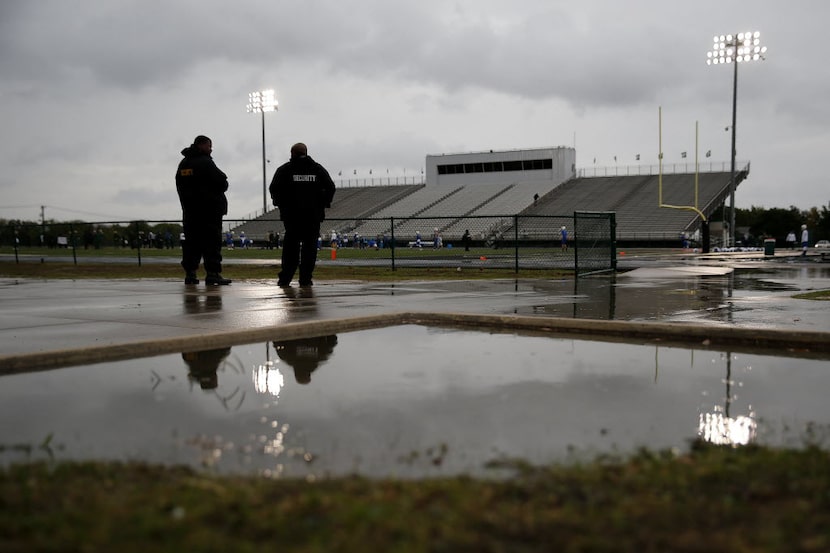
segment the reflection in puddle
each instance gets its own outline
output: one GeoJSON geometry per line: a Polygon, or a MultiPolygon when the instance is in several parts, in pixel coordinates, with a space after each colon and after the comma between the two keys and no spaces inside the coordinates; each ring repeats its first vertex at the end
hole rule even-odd
{"type": "Polygon", "coordinates": [[[550,302],[533,306],[529,309],[517,309],[517,314],[540,315],[605,320],[664,320],[678,312],[703,312],[717,306],[729,305],[734,291],[734,273],[724,275],[688,276],[683,275],[659,278],[626,278],[604,275],[576,279],[572,285],[572,295],[565,295],[562,290],[549,294],[550,302]]]}
{"type": "Polygon", "coordinates": [[[225,360],[231,352],[231,347],[194,352],[188,352],[182,353],[182,358],[189,369],[188,376],[191,380],[197,382],[203,390],[211,390],[217,388],[218,384],[218,377],[217,372],[220,366],[225,360]]]}
{"type": "MultiPolygon", "coordinates": [[[[746,415],[731,416],[732,412],[731,407],[733,400],[739,398],[732,389],[737,385],[742,388],[744,382],[741,380],[736,382],[732,377],[732,365],[733,357],[730,353],[722,357],[725,361],[726,373],[722,381],[725,386],[725,392],[723,397],[724,405],[715,405],[711,412],[702,412],[699,419],[698,436],[705,441],[719,445],[746,445],[756,440],[758,424],[755,413],[751,411],[751,406],[746,406],[749,411],[746,415]]],[[[747,366],[746,371],[752,370],[747,366]]]]}
{"type": "Polygon", "coordinates": [[[332,354],[337,342],[337,335],[325,336],[291,340],[273,343],[274,348],[280,360],[293,369],[296,382],[300,384],[308,384],[311,380],[311,375],[318,367],[326,362],[332,354]]]}
{"type": "Polygon", "coordinates": [[[266,361],[265,363],[255,367],[253,373],[253,380],[254,388],[258,393],[265,394],[269,394],[277,399],[284,385],[284,378],[279,368],[274,362],[266,361]]]}
{"type": "Polygon", "coordinates": [[[150,462],[188,464],[226,473],[255,473],[273,477],[320,477],[349,474],[408,477],[487,473],[486,462],[513,457],[540,464],[599,454],[632,452],[641,447],[683,449],[696,437],[723,444],[800,445],[806,428],[829,428],[830,408],[824,396],[830,382],[829,361],[555,338],[405,326],[262,344],[1,377],[0,400],[0,462],[45,458],[142,460],[150,462]],[[37,447],[48,439],[48,450],[37,447]]]}
{"type": "Polygon", "coordinates": [[[719,445],[746,445],[752,442],[756,436],[757,422],[750,416],[740,416],[733,418],[725,416],[721,413],[706,413],[700,415],[699,434],[703,440],[719,445]]]}

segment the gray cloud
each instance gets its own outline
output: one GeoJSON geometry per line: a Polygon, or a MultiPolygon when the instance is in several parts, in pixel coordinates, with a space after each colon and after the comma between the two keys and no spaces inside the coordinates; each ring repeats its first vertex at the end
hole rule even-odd
{"type": "MultiPolygon", "coordinates": [[[[420,168],[426,153],[504,147],[563,145],[578,139],[577,161],[656,155],[656,107],[664,106],[666,148],[689,150],[695,120],[701,121],[701,143],[726,157],[731,109],[731,67],[706,67],[705,55],[714,33],[758,28],[770,50],[767,61],[739,68],[739,155],[754,160],[752,177],[739,193],[739,202],[809,207],[826,201],[820,177],[802,169],[824,155],[830,126],[830,80],[823,73],[822,25],[830,6],[818,0],[806,0],[784,10],[773,0],[755,1],[749,13],[744,4],[706,0],[690,5],[651,0],[574,2],[469,0],[421,0],[417,2],[378,0],[236,1],[87,0],[83,2],[7,0],[0,4],[0,113],[9,130],[0,139],[0,190],[15,196],[7,205],[36,204],[56,196],[49,183],[63,183],[55,202],[97,203],[114,214],[142,208],[165,217],[176,216],[175,196],[164,196],[179,152],[199,132],[215,136],[217,162],[231,174],[237,200],[233,213],[247,213],[257,208],[261,175],[258,122],[243,110],[249,91],[266,86],[276,86],[282,106],[278,114],[267,116],[270,168],[283,159],[289,144],[303,137],[332,168],[420,168]],[[782,179],[797,181],[804,191],[795,199],[779,190],[782,179]]],[[[0,204],[0,217],[11,216],[0,204]]]]}

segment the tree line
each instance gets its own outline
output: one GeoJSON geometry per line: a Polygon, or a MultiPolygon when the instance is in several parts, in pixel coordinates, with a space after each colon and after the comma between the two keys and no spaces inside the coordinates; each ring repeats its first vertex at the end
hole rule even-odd
{"type": "MultiPolygon", "coordinates": [[[[801,210],[793,205],[789,209],[779,208],[765,208],[753,206],[749,209],[736,209],[735,218],[736,228],[748,228],[750,236],[758,240],[766,238],[774,238],[778,244],[784,244],[787,236],[790,232],[794,232],[799,243],[801,239],[801,225],[807,225],[811,245],[821,239],[830,239],[830,204],[819,208],[813,207],[807,210],[801,210]]],[[[736,236],[739,244],[741,236],[736,236]]]]}
{"type": "Polygon", "coordinates": [[[178,247],[182,227],[180,223],[166,222],[151,224],[146,221],[120,222],[88,222],[80,220],[64,221],[47,220],[42,222],[0,219],[0,245],[16,245],[20,247],[41,247],[54,248],[71,247],[87,249],[100,249],[104,247],[127,248],[147,247],[162,248],[178,247]]]}

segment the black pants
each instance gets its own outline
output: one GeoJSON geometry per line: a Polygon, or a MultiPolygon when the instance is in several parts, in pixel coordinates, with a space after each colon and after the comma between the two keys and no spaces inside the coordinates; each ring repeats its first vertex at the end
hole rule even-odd
{"type": "Polygon", "coordinates": [[[285,231],[282,242],[283,247],[281,256],[282,268],[278,276],[279,282],[289,284],[299,266],[299,284],[311,283],[317,256],[317,245],[320,229],[320,222],[315,220],[308,221],[284,221],[285,231]]]}
{"type": "Polygon", "coordinates": [[[220,273],[222,268],[221,241],[222,222],[221,217],[208,219],[196,217],[189,217],[185,214],[183,222],[183,228],[185,239],[182,245],[182,259],[181,264],[186,272],[197,272],[201,260],[204,260],[204,266],[207,273],[220,273]]]}

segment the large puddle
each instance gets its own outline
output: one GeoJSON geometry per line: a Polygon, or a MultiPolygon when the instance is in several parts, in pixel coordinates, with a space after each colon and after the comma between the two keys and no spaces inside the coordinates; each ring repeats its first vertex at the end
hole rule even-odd
{"type": "Polygon", "coordinates": [[[823,440],[830,421],[830,362],[820,360],[481,332],[408,325],[285,342],[237,346],[230,348],[0,377],[0,462],[42,459],[109,459],[184,464],[225,473],[260,474],[275,477],[320,477],[357,473],[368,476],[416,477],[459,474],[490,474],[487,462],[517,457],[535,464],[589,458],[601,453],[628,454],[640,447],[685,449],[697,437],[718,443],[759,443],[799,447],[806,438],[823,440]]]}

